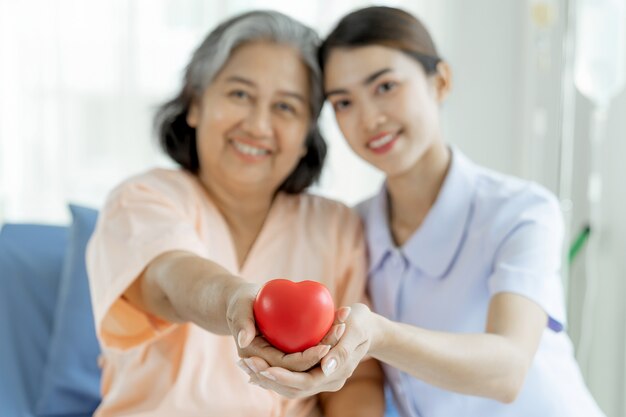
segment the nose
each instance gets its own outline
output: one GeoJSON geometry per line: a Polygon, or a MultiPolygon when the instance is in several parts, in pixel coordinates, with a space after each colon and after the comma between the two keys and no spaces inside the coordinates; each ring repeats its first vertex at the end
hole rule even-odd
{"type": "Polygon", "coordinates": [[[245,119],[243,127],[250,135],[256,137],[264,137],[271,136],[272,132],[271,111],[268,107],[259,104],[251,107],[249,113],[245,119]]]}
{"type": "Polygon", "coordinates": [[[374,103],[369,102],[365,100],[361,105],[361,111],[360,113],[362,126],[369,132],[375,132],[379,127],[381,125],[385,123],[387,119],[384,112],[374,103]]]}

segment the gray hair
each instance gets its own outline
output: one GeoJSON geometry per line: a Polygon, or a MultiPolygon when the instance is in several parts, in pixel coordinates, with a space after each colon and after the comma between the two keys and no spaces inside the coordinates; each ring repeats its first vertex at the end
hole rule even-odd
{"type": "Polygon", "coordinates": [[[263,40],[293,46],[299,53],[308,70],[309,80],[309,108],[311,116],[311,125],[306,140],[307,152],[293,173],[279,189],[291,193],[301,192],[319,178],[326,153],[326,145],[317,125],[317,120],[324,102],[321,73],[317,58],[317,49],[321,41],[314,30],[285,15],[275,11],[252,11],[229,19],[213,30],[195,51],[185,71],[184,84],[178,95],[159,108],[154,119],[154,125],[161,147],[175,161],[192,173],[197,173],[199,169],[195,131],[186,123],[186,115],[193,101],[200,97],[226,63],[236,48],[244,43],[263,40]]]}
{"type": "Polygon", "coordinates": [[[186,86],[199,96],[213,80],[228,60],[234,49],[243,44],[249,42],[263,40],[293,46],[300,54],[308,69],[310,82],[311,96],[309,105],[313,119],[319,114],[323,101],[321,74],[317,58],[317,49],[320,43],[318,35],[310,28],[281,13],[274,11],[253,11],[238,16],[221,24],[202,42],[193,55],[191,61],[187,67],[185,79],[186,86]]]}

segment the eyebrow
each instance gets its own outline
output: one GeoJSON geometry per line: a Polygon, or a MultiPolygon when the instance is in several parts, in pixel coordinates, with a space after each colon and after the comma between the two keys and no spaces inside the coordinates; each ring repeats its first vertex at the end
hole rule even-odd
{"type": "MultiPolygon", "coordinates": [[[[241,83],[249,86],[257,89],[257,84],[250,80],[246,78],[239,76],[231,76],[226,79],[226,82],[230,82],[241,83]]],[[[285,96],[292,97],[305,103],[307,102],[303,95],[292,91],[279,90],[278,94],[285,96]]]]}
{"type": "MultiPolygon", "coordinates": [[[[390,68],[384,68],[373,73],[368,76],[362,81],[362,86],[366,86],[374,82],[376,79],[385,74],[393,70],[390,68]]],[[[326,98],[332,95],[344,94],[348,94],[348,90],[344,89],[335,89],[325,93],[326,98]]]]}

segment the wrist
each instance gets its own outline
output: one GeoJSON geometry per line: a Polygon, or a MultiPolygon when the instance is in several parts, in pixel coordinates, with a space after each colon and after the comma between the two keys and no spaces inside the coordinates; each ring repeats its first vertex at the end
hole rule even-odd
{"type": "Polygon", "coordinates": [[[237,302],[244,292],[244,287],[247,285],[244,281],[233,276],[226,276],[220,277],[223,281],[222,282],[222,289],[221,293],[223,298],[221,301],[223,306],[225,307],[225,311],[228,312],[229,308],[237,302]]]}
{"type": "Polygon", "coordinates": [[[371,321],[370,319],[371,327],[371,342],[369,352],[373,357],[376,357],[378,353],[384,350],[384,345],[388,338],[387,334],[389,321],[384,317],[380,315],[370,311],[371,321]]]}
{"type": "Polygon", "coordinates": [[[220,335],[228,329],[220,324],[222,317],[226,317],[229,307],[236,301],[238,288],[241,286],[241,282],[231,275],[219,273],[211,276],[199,268],[195,277],[195,284],[191,289],[190,299],[193,300],[187,307],[193,310],[193,321],[202,327],[210,329],[215,329],[220,335]]]}

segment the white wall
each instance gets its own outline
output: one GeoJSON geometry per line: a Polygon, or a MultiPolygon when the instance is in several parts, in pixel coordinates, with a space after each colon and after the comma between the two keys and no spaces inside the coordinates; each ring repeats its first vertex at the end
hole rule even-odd
{"type": "Polygon", "coordinates": [[[437,39],[441,53],[451,64],[453,73],[453,89],[448,101],[444,105],[444,129],[447,140],[458,146],[477,162],[506,173],[522,175],[520,156],[522,132],[520,128],[520,118],[523,94],[521,72],[523,14],[525,9],[523,2],[515,2],[482,0],[463,2],[447,0],[443,2],[443,23],[439,30],[437,39]]]}

